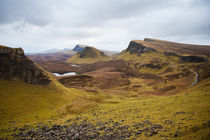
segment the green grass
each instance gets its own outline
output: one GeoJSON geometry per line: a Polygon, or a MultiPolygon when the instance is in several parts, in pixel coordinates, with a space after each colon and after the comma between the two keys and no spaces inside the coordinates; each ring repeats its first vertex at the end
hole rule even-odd
{"type": "MultiPolygon", "coordinates": [[[[189,88],[182,92],[178,94],[170,96],[168,95],[163,96],[143,95],[134,98],[130,97],[131,98],[115,96],[106,103],[97,106],[97,107],[90,109],[84,113],[79,115],[83,118],[88,118],[90,122],[95,123],[100,121],[105,122],[111,118],[115,122],[119,122],[124,119],[123,125],[131,125],[135,122],[142,122],[145,120],[150,120],[152,123],[161,125],[165,128],[159,134],[158,136],[163,135],[169,137],[173,137],[177,131],[181,133],[181,137],[188,139],[196,139],[207,138],[209,133],[207,130],[210,128],[204,128],[203,124],[210,122],[209,116],[210,100],[210,88],[205,85],[210,82],[207,80],[192,88],[189,88]],[[173,121],[171,125],[165,123],[167,119],[168,120],[173,121]],[[198,131],[194,132],[192,131],[194,127],[199,127],[198,131]],[[185,113],[178,113],[183,112],[185,113]]],[[[134,94],[129,92],[128,92],[128,94],[134,94]]]]}
{"type": "MultiPolygon", "coordinates": [[[[204,125],[210,122],[209,116],[210,100],[210,78],[199,82],[194,86],[192,87],[187,86],[192,82],[188,80],[182,89],[177,91],[176,94],[166,94],[161,96],[142,94],[140,93],[149,92],[155,92],[154,87],[147,84],[153,81],[152,80],[137,78],[130,78],[130,87],[137,85],[142,85],[136,90],[124,90],[128,87],[121,87],[108,91],[99,90],[99,93],[86,92],[81,90],[70,88],[66,88],[53,78],[47,71],[46,73],[53,82],[48,86],[30,85],[19,80],[15,81],[10,81],[0,80],[0,131],[0,137],[4,137],[13,133],[11,130],[17,127],[18,128],[28,125],[35,127],[38,123],[42,122],[48,125],[57,124],[68,124],[73,122],[67,122],[67,120],[72,119],[80,122],[85,119],[94,124],[101,121],[106,123],[110,118],[115,122],[125,121],[121,125],[129,125],[131,130],[137,131],[137,128],[131,126],[137,122],[142,122],[149,119],[154,124],[161,124],[163,127],[159,134],[148,138],[157,139],[165,137],[174,139],[174,134],[178,132],[181,134],[178,138],[185,139],[207,139],[209,134],[209,127],[205,128],[204,125]],[[171,121],[171,124],[167,124],[166,121],[171,121]],[[81,118],[78,120],[74,119],[76,118],[81,118]]],[[[160,53],[155,53],[143,54],[139,57],[127,53],[120,57],[126,60],[131,60],[135,63],[149,63],[153,57],[158,58],[165,62],[169,60],[160,53]]],[[[172,85],[184,84],[184,78],[180,78],[175,80],[164,83],[160,83],[154,86],[162,87],[172,85]]],[[[174,65],[174,74],[180,71],[176,58],[170,58],[177,66],[174,65]]],[[[159,71],[147,68],[140,70],[144,73],[158,73],[159,71]]],[[[138,139],[149,139],[142,134],[138,139]]],[[[161,72],[166,69],[164,66],[161,72]]]]}
{"type": "Polygon", "coordinates": [[[30,85],[18,80],[19,81],[5,81],[1,80],[0,83],[0,106],[1,110],[0,115],[0,122],[3,123],[7,123],[8,121],[27,122],[34,121],[38,118],[43,118],[41,119],[48,118],[51,114],[48,112],[53,112],[56,108],[65,104],[72,100],[75,95],[71,92],[67,93],[67,92],[56,87],[52,84],[50,86],[46,86],[30,85]]]}
{"type": "Polygon", "coordinates": [[[67,60],[67,62],[77,64],[89,64],[101,61],[106,61],[111,60],[111,58],[104,56],[99,56],[95,58],[80,58],[76,55],[73,56],[67,60]]]}

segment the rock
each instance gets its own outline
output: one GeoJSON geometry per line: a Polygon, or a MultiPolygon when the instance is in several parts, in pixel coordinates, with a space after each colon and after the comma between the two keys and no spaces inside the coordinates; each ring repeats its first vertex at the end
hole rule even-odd
{"type": "Polygon", "coordinates": [[[172,56],[179,57],[179,55],[175,53],[171,52],[164,52],[163,51],[164,55],[168,56],[172,56]]]}
{"type": "Polygon", "coordinates": [[[201,62],[207,62],[208,60],[208,59],[203,57],[197,56],[181,56],[180,59],[182,61],[191,62],[195,63],[198,62],[196,63],[201,62]]]}
{"type": "Polygon", "coordinates": [[[79,45],[79,44],[75,46],[73,50],[73,51],[77,52],[81,52],[86,46],[87,45],[79,45]]]}
{"type": "Polygon", "coordinates": [[[153,51],[151,52],[156,52],[156,50],[155,49],[144,46],[142,43],[138,43],[134,41],[131,41],[128,47],[125,52],[130,52],[132,54],[137,54],[139,56],[143,53],[153,51]]]}
{"type": "Polygon", "coordinates": [[[8,80],[14,80],[17,78],[21,79],[22,80],[27,83],[31,84],[46,85],[50,83],[50,81],[49,77],[45,74],[44,70],[27,58],[24,53],[23,49],[19,48],[11,48],[3,46],[3,48],[1,45],[0,50],[0,78],[8,80]]]}
{"type": "Polygon", "coordinates": [[[176,89],[176,86],[172,85],[168,86],[166,86],[158,89],[158,91],[161,91],[162,92],[176,89]]]}
{"type": "Polygon", "coordinates": [[[35,130],[31,130],[25,133],[29,136],[31,136],[37,133],[36,132],[35,130]]]}
{"type": "Polygon", "coordinates": [[[192,132],[195,133],[199,130],[199,127],[196,126],[192,128],[192,132]]]}
{"type": "Polygon", "coordinates": [[[143,132],[143,130],[139,130],[137,133],[137,135],[144,133],[143,132]]]}
{"type": "Polygon", "coordinates": [[[177,131],[174,135],[174,137],[177,137],[181,135],[181,133],[177,131]]]}

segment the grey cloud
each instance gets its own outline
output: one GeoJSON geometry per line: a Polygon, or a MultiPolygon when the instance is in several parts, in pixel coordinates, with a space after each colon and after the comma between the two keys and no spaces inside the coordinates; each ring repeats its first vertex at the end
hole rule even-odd
{"type": "Polygon", "coordinates": [[[45,25],[50,21],[52,17],[51,13],[52,7],[45,2],[46,1],[32,0],[0,0],[0,19],[1,17],[0,23],[4,24],[11,23],[18,21],[29,22],[27,23],[38,25],[45,25]]]}
{"type": "Polygon", "coordinates": [[[52,48],[65,48],[72,47],[77,43],[91,45],[103,49],[121,50],[126,48],[130,40],[137,39],[142,39],[145,37],[151,37],[163,39],[168,39],[174,41],[179,41],[187,43],[193,43],[210,44],[208,37],[210,36],[210,22],[209,18],[210,4],[209,0],[0,0],[0,42],[6,45],[18,44],[28,51],[32,50],[35,51],[44,50],[52,48]]]}

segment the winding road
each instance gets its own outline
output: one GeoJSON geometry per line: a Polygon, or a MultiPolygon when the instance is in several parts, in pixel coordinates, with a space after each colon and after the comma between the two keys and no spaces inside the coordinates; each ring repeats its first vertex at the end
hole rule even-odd
{"type": "Polygon", "coordinates": [[[198,78],[199,76],[197,72],[196,71],[191,71],[195,74],[195,78],[194,82],[190,85],[193,86],[198,82],[198,78]]]}
{"type": "MultiPolygon", "coordinates": [[[[195,70],[190,70],[193,74],[194,72],[195,78],[195,79],[191,85],[189,86],[194,86],[198,81],[199,76],[198,72],[194,71],[195,70]]],[[[169,63],[170,66],[174,68],[178,68],[176,65],[169,63]]]]}

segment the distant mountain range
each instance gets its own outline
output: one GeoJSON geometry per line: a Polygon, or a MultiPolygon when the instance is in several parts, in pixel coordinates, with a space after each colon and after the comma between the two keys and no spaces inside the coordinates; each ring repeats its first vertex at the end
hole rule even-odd
{"type": "MultiPolygon", "coordinates": [[[[85,47],[88,47],[88,45],[83,45],[79,44],[77,45],[72,49],[67,48],[61,49],[55,49],[47,50],[42,52],[36,53],[32,53],[32,54],[30,53],[26,54],[29,58],[35,62],[53,61],[62,61],[62,62],[67,60],[70,57],[76,54],[77,52],[81,52],[85,47]]],[[[100,50],[103,52],[108,56],[109,56],[119,53],[119,52],[114,51],[100,50]]]]}

